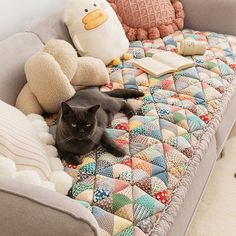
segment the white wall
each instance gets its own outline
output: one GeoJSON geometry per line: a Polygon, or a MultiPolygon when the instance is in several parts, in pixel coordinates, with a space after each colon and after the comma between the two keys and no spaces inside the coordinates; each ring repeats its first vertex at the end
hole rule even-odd
{"type": "Polygon", "coordinates": [[[25,27],[29,26],[34,22],[50,14],[50,12],[55,12],[63,8],[66,0],[0,0],[0,40],[5,38],[17,32],[23,31],[25,27]]]}

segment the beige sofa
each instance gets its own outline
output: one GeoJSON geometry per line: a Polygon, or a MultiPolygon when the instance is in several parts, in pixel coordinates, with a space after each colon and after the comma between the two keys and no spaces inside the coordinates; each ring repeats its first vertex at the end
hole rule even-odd
{"type": "MultiPolygon", "coordinates": [[[[60,235],[65,236],[74,235],[76,231],[78,236],[100,235],[98,224],[90,212],[75,201],[69,198],[54,192],[48,191],[42,188],[19,183],[0,177],[0,235],[7,236],[21,235],[25,236],[40,235],[60,235]]],[[[24,64],[29,57],[36,52],[42,49],[44,43],[51,38],[57,38],[66,40],[71,42],[69,35],[65,26],[62,21],[60,13],[56,13],[33,26],[29,28],[24,32],[16,34],[7,39],[0,42],[0,99],[14,106],[18,94],[25,83],[24,64]]],[[[216,160],[222,150],[224,144],[235,121],[236,113],[234,106],[236,99],[235,95],[224,114],[222,122],[203,159],[183,204],[168,234],[170,236],[180,236],[185,234],[192,217],[208,181],[216,160]]],[[[205,30],[236,35],[236,26],[232,23],[236,21],[236,0],[183,0],[184,5],[187,17],[185,27],[197,30],[205,30]]]]}

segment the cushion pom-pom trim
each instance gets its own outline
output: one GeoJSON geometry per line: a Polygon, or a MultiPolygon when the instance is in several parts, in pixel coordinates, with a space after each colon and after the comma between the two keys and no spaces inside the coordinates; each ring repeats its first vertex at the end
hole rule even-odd
{"type": "Polygon", "coordinates": [[[128,36],[129,41],[135,41],[137,38],[137,29],[136,28],[132,28],[130,27],[127,33],[127,38],[128,36]]]}
{"type": "Polygon", "coordinates": [[[129,41],[142,40],[140,41],[148,39],[152,40],[156,39],[160,37],[162,38],[173,33],[178,30],[182,30],[184,26],[184,20],[185,14],[184,12],[182,3],[178,0],[171,0],[171,2],[175,12],[175,19],[172,20],[174,21],[170,23],[168,22],[160,21],[157,26],[148,28],[147,29],[139,28],[134,28],[127,25],[123,23],[123,19],[121,17],[118,12],[118,8],[116,2],[116,0],[108,0],[108,1],[117,14],[119,19],[123,26],[125,32],[129,41]]]}
{"type": "Polygon", "coordinates": [[[141,41],[148,39],[148,32],[145,30],[141,28],[138,28],[137,31],[137,39],[141,41]]]}
{"type": "Polygon", "coordinates": [[[160,32],[158,28],[156,27],[152,27],[151,29],[150,27],[148,31],[149,39],[153,40],[160,37],[160,32]]]}

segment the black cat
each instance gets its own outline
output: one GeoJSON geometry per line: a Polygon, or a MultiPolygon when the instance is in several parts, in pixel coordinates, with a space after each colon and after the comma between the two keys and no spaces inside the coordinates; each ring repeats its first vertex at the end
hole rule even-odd
{"type": "Polygon", "coordinates": [[[56,134],[56,146],[58,150],[60,158],[71,164],[77,165],[81,163],[80,156],[81,155],[89,153],[93,148],[99,144],[106,148],[107,151],[117,157],[123,157],[125,154],[124,150],[118,147],[106,131],[106,127],[110,124],[114,117],[118,112],[123,112],[130,119],[135,113],[133,109],[124,99],[145,96],[142,92],[136,90],[122,89],[117,89],[107,92],[101,92],[95,89],[89,88],[77,92],[74,97],[67,101],[62,103],[62,108],[58,123],[56,134]]]}

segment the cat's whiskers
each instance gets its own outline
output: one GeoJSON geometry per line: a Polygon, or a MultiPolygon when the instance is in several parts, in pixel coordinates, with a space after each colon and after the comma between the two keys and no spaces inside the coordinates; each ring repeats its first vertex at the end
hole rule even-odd
{"type": "Polygon", "coordinates": [[[69,141],[74,138],[72,137],[74,136],[69,136],[71,137],[67,137],[67,138],[63,140],[65,141],[69,141]]]}
{"type": "Polygon", "coordinates": [[[60,129],[60,134],[61,132],[62,137],[66,137],[66,138],[64,138],[58,142],[62,143],[67,142],[73,139],[74,137],[73,136],[69,136],[67,137],[67,135],[62,131],[64,130],[60,129]]]}
{"type": "Polygon", "coordinates": [[[73,139],[75,137],[71,136],[69,137],[68,137],[64,139],[59,141],[61,143],[67,142],[73,139]]]}

